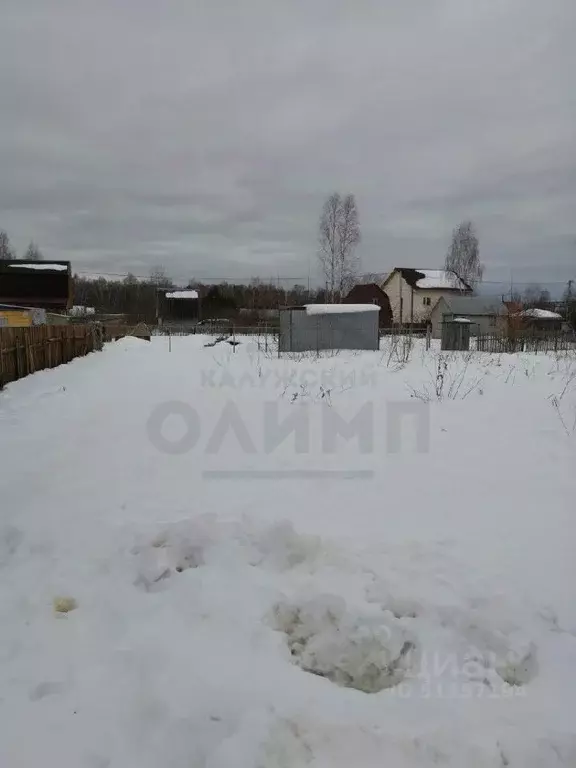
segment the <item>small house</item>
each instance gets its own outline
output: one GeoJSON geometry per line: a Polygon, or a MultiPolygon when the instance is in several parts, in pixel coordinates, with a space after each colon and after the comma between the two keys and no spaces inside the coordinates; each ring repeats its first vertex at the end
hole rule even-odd
{"type": "Polygon", "coordinates": [[[448,298],[452,296],[471,296],[473,292],[471,287],[453,273],[445,270],[416,269],[412,268],[396,267],[385,280],[381,289],[387,294],[390,304],[394,323],[400,325],[418,323],[424,323],[428,321],[433,308],[441,298],[448,298]]]}
{"type": "Polygon", "coordinates": [[[563,319],[561,314],[549,310],[538,308],[531,308],[521,311],[518,315],[522,325],[525,329],[530,330],[557,332],[561,331],[563,326],[563,319]]]}
{"type": "Polygon", "coordinates": [[[13,260],[9,261],[0,261],[0,304],[7,304],[15,307],[43,309],[54,312],[62,312],[68,310],[72,305],[72,283],[71,266],[69,261],[42,261],[13,260]]]}
{"type": "Polygon", "coordinates": [[[191,289],[180,289],[176,290],[160,290],[157,297],[158,303],[158,325],[175,324],[185,325],[190,324],[195,324],[199,318],[199,310],[200,300],[198,291],[191,289]]]}
{"type": "Polygon", "coordinates": [[[429,319],[433,338],[442,338],[442,325],[455,320],[464,320],[469,321],[471,335],[495,333],[500,324],[501,318],[507,316],[507,310],[502,302],[488,297],[462,296],[454,296],[450,295],[441,297],[432,308],[429,319]]]}
{"type": "Polygon", "coordinates": [[[375,283],[356,284],[342,302],[348,304],[374,304],[380,307],[379,318],[379,327],[388,327],[392,325],[392,312],[389,299],[386,293],[375,283]]]}

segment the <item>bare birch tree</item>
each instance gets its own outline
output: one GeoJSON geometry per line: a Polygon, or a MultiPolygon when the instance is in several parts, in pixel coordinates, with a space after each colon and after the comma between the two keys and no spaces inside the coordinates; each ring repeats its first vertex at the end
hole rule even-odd
{"type": "Polygon", "coordinates": [[[453,273],[473,289],[482,279],[484,268],[480,261],[479,240],[474,226],[471,221],[465,221],[453,230],[451,246],[446,256],[445,269],[453,273]]]}
{"type": "Polygon", "coordinates": [[[324,204],[319,223],[319,245],[318,258],[326,281],[327,300],[332,304],[352,287],[358,267],[358,260],[354,251],[361,238],[358,211],[354,195],[348,194],[344,198],[338,193],[332,193],[324,204]]]}
{"type": "Polygon", "coordinates": [[[337,280],[338,268],[338,222],[341,200],[339,193],[334,193],[325,201],[320,218],[319,229],[319,248],[318,257],[325,279],[326,284],[327,300],[333,302],[337,280]]]}
{"type": "Polygon", "coordinates": [[[8,235],[4,230],[0,230],[0,260],[11,261],[15,259],[15,254],[10,242],[8,235]]]}
{"type": "Polygon", "coordinates": [[[341,208],[339,224],[339,283],[338,288],[340,299],[352,288],[359,269],[359,260],[356,254],[356,247],[359,243],[361,238],[358,211],[354,195],[348,194],[343,199],[341,208]]]}
{"type": "Polygon", "coordinates": [[[43,260],[43,255],[38,246],[32,241],[31,241],[27,249],[23,258],[26,260],[40,261],[43,260]]]}

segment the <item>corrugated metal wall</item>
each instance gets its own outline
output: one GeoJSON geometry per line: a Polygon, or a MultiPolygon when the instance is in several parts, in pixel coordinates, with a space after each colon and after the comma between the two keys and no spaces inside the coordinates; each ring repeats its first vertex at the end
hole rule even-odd
{"type": "Polygon", "coordinates": [[[295,352],[316,351],[332,349],[367,350],[377,350],[379,346],[379,338],[378,325],[379,313],[374,311],[333,314],[308,315],[304,309],[289,308],[280,311],[279,352],[295,352]]]}

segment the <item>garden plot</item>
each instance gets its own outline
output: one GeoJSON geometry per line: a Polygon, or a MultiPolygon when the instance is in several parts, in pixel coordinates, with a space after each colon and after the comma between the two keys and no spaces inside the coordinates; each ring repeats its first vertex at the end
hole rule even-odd
{"type": "Polygon", "coordinates": [[[0,763],[21,768],[55,762],[62,768],[230,768],[430,766],[545,768],[576,765],[576,622],[574,566],[576,475],[576,363],[570,356],[445,354],[402,339],[385,339],[380,353],[345,353],[280,360],[254,338],[207,348],[204,336],[111,343],[104,351],[9,385],[0,397],[0,763]]]}

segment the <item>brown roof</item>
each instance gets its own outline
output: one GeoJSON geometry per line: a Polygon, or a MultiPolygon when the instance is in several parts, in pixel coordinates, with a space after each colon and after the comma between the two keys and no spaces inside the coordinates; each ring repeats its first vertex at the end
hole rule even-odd
{"type": "Polygon", "coordinates": [[[436,289],[451,292],[464,293],[472,292],[472,287],[455,274],[444,269],[418,269],[402,267],[396,267],[388,276],[384,283],[384,287],[395,272],[399,273],[412,289],[417,290],[427,290],[436,289]],[[424,281],[424,284],[417,284],[424,281]]]}

